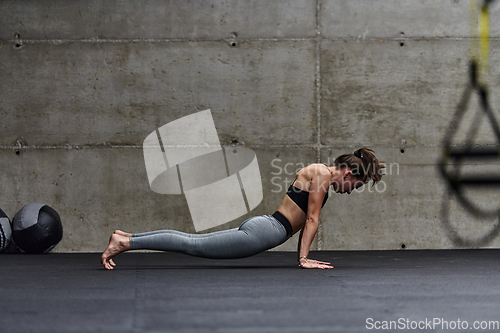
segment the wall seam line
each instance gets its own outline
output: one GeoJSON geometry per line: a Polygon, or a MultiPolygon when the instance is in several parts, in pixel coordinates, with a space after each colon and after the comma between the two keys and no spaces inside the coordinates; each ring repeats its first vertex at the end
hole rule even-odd
{"type": "MultiPolygon", "coordinates": [[[[235,38],[229,38],[206,39],[174,38],[156,38],[134,39],[110,39],[92,38],[70,39],[8,39],[2,40],[6,43],[19,43],[21,47],[24,44],[52,44],[83,43],[95,44],[104,43],[159,43],[182,42],[232,42],[235,38]]],[[[377,37],[343,36],[341,37],[321,37],[331,41],[342,41],[346,40],[355,41],[377,41],[381,40],[388,41],[433,41],[438,40],[453,41],[464,40],[468,41],[473,40],[479,40],[479,37],[428,37],[422,36],[406,37],[377,37]]],[[[317,39],[317,34],[313,37],[293,37],[271,38],[238,38],[239,43],[243,42],[266,41],[274,42],[285,41],[312,41],[317,39]]],[[[489,41],[500,41],[500,37],[490,37],[489,41]]]]}
{"type": "MultiPolygon", "coordinates": [[[[67,150],[100,149],[112,148],[115,149],[142,149],[144,145],[88,145],[85,144],[81,145],[0,145],[0,150],[24,150],[63,149],[67,150]]],[[[308,148],[317,150],[319,145],[315,144],[271,144],[267,145],[253,144],[249,144],[244,147],[260,149],[277,148],[308,148]]],[[[368,145],[365,147],[372,148],[408,149],[423,148],[443,148],[442,144],[418,145],[407,146],[403,145],[386,145],[383,144],[379,145],[368,145]]],[[[353,144],[339,145],[333,144],[331,145],[321,145],[319,148],[324,149],[351,149],[357,147],[359,144],[353,144]]],[[[498,143],[486,143],[482,144],[474,144],[473,147],[487,147],[498,146],[498,143]]],[[[465,144],[452,144],[451,147],[463,147],[468,146],[465,144]]],[[[239,145],[220,145],[223,147],[236,147],[239,145]]]]}
{"type": "MultiPolygon", "coordinates": [[[[321,39],[320,22],[321,4],[321,0],[316,0],[316,35],[315,39],[316,43],[316,69],[315,67],[316,75],[315,79],[316,97],[316,105],[317,127],[317,163],[321,163],[321,152],[322,148],[321,131],[321,39]]],[[[320,218],[318,221],[317,240],[318,238],[317,246],[317,250],[320,251],[322,250],[324,241],[323,224],[320,218]]]]}

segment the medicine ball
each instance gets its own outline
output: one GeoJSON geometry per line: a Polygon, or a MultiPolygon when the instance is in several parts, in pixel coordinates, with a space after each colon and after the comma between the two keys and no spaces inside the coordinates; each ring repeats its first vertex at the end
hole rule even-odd
{"type": "Polygon", "coordinates": [[[0,209],[0,252],[4,251],[8,245],[9,245],[12,233],[11,223],[9,219],[2,209],[0,209]]]}
{"type": "Polygon", "coordinates": [[[63,230],[60,217],[56,211],[47,205],[38,203],[29,203],[23,207],[20,211],[16,213],[12,222],[12,231],[14,243],[22,250],[27,253],[45,253],[50,251],[59,243],[63,235],[63,230]]]}

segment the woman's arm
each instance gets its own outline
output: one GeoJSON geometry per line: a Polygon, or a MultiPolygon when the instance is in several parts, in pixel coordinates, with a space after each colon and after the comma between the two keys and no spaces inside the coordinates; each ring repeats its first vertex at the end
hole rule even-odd
{"type": "Polygon", "coordinates": [[[299,263],[302,268],[305,264],[309,262],[308,257],[310,247],[315,236],[318,228],[318,220],[310,219],[311,220],[306,220],[306,224],[302,230],[303,230],[302,236],[299,241],[300,242],[299,249],[299,263]]]}
{"type": "Polygon", "coordinates": [[[318,170],[313,175],[310,180],[309,193],[308,208],[305,226],[301,231],[301,234],[299,240],[299,266],[306,268],[334,268],[331,266],[324,265],[329,263],[312,260],[307,259],[309,253],[310,247],[318,229],[320,211],[324,198],[329,187],[330,173],[327,174],[318,170]]]}

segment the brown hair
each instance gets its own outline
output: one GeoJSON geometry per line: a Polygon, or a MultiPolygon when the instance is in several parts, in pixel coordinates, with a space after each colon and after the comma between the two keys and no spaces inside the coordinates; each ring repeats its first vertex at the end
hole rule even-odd
{"type": "Polygon", "coordinates": [[[383,174],[382,169],[386,167],[380,163],[385,163],[378,160],[375,156],[373,150],[365,147],[363,147],[354,152],[355,153],[341,155],[335,159],[334,164],[338,169],[347,167],[351,170],[353,175],[365,182],[369,182],[370,178],[373,181],[372,186],[381,180],[383,174]]]}

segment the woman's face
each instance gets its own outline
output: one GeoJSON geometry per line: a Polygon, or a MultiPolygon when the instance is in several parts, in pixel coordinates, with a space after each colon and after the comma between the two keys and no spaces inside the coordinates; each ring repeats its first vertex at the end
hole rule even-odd
{"type": "Polygon", "coordinates": [[[352,171],[348,170],[347,170],[341,180],[341,181],[336,183],[337,187],[336,189],[334,185],[334,189],[336,193],[345,194],[349,194],[354,190],[359,188],[365,184],[365,182],[364,182],[352,174],[352,171]]]}

